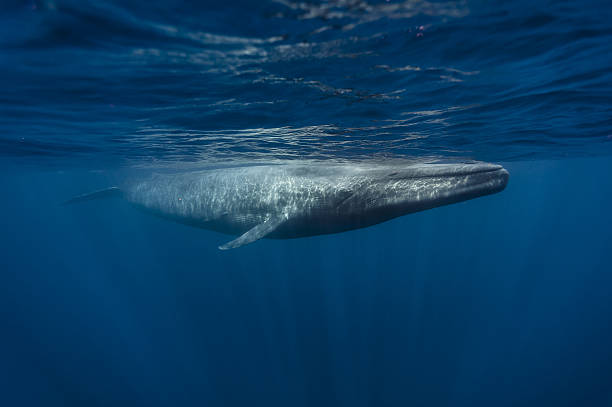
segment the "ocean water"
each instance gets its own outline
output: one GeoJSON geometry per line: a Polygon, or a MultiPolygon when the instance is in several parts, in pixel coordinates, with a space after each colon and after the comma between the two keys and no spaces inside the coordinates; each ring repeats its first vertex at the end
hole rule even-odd
{"type": "Polygon", "coordinates": [[[612,4],[608,1],[264,1],[192,2],[150,1],[2,0],[0,9],[0,406],[171,406],[322,406],[612,406],[612,4]],[[107,187],[129,173],[283,161],[348,162],[367,160],[480,161],[500,163],[510,171],[510,185],[499,194],[406,216],[369,228],[340,234],[290,240],[262,240],[235,250],[218,251],[228,236],[173,223],[141,213],[122,200],[102,200],[69,207],[59,204],[74,195],[107,187]]]}

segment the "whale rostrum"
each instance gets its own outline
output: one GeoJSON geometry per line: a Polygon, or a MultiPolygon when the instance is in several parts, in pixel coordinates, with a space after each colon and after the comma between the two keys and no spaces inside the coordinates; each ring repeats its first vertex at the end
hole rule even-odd
{"type": "Polygon", "coordinates": [[[218,248],[223,250],[239,247],[265,237],[283,239],[342,232],[374,225],[404,215],[498,192],[505,188],[509,175],[502,166],[485,163],[457,164],[302,164],[262,165],[165,174],[155,174],[147,178],[134,180],[123,185],[75,197],[65,203],[73,203],[120,195],[133,204],[154,214],[180,223],[239,236],[218,248]]]}

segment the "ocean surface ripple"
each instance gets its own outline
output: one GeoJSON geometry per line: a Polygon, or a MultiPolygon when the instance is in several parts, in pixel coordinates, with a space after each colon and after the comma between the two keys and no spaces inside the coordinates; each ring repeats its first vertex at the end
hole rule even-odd
{"type": "Polygon", "coordinates": [[[434,157],[502,161],[543,159],[612,153],[612,8],[603,1],[373,1],[351,0],[315,1],[210,2],[199,6],[180,1],[135,1],[17,0],[3,2],[0,25],[0,155],[5,158],[67,165],[125,163],[129,164],[295,159],[344,159],[434,157]]]}

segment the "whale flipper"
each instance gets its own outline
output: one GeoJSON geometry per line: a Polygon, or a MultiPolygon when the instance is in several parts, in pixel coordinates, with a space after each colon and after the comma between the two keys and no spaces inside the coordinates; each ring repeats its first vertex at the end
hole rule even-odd
{"type": "Polygon", "coordinates": [[[223,245],[219,246],[219,250],[226,250],[239,247],[251,243],[264,237],[272,232],[287,219],[287,215],[277,215],[269,218],[265,221],[252,228],[237,238],[223,245]]]}

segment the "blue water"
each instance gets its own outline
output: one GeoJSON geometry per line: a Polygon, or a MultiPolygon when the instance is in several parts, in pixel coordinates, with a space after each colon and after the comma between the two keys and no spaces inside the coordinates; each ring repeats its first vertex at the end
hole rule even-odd
{"type": "Polygon", "coordinates": [[[612,117],[612,4],[608,1],[324,1],[320,2],[264,1],[192,2],[152,1],[3,0],[0,9],[0,405],[280,406],[612,406],[612,117]],[[349,161],[365,159],[478,160],[502,163],[512,175],[507,189],[499,194],[404,217],[373,227],[336,235],[281,241],[266,239],[227,253],[216,249],[229,237],[151,217],[116,199],[66,207],[58,204],[71,196],[106,187],[129,172],[287,160],[349,161]]]}

